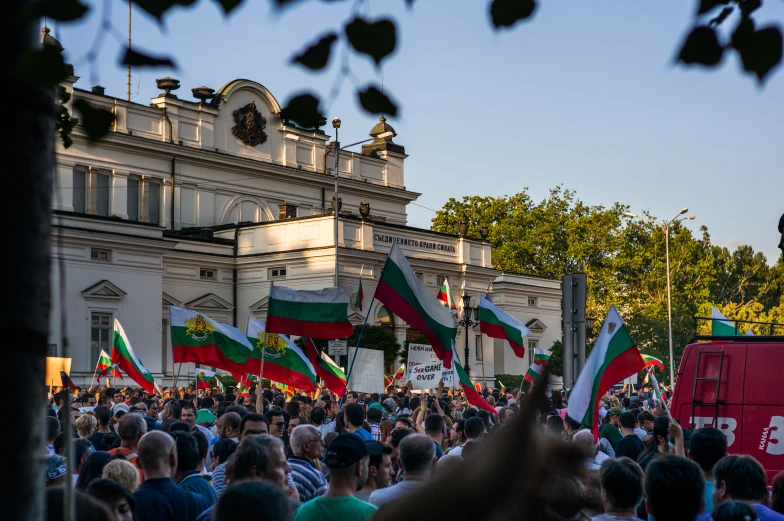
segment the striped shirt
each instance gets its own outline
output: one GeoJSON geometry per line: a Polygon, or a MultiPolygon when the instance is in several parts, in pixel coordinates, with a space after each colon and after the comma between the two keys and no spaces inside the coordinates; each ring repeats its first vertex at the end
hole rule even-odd
{"type": "Polygon", "coordinates": [[[212,486],[215,492],[216,499],[220,498],[222,494],[226,489],[227,485],[225,481],[225,463],[220,463],[214,470],[212,474],[212,486]]]}
{"type": "Polygon", "coordinates": [[[380,425],[377,423],[370,423],[370,431],[371,435],[375,441],[381,441],[381,434],[380,425]]]}
{"type": "Polygon", "coordinates": [[[305,458],[295,456],[291,456],[288,460],[289,467],[291,468],[291,474],[300,497],[300,501],[304,503],[321,496],[326,492],[328,484],[325,477],[315,466],[311,461],[305,458]]]}

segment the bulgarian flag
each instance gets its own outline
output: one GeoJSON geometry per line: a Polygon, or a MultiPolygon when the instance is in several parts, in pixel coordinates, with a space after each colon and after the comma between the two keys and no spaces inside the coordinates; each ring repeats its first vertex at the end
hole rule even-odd
{"type": "Polygon", "coordinates": [[[649,355],[641,354],[642,357],[645,363],[645,366],[654,368],[660,371],[664,371],[664,366],[661,360],[649,355]]]}
{"type": "Polygon", "coordinates": [[[226,392],[226,388],[222,381],[216,376],[215,377],[215,381],[216,379],[218,389],[222,392],[224,393],[226,392]]]}
{"type": "Polygon", "coordinates": [[[711,323],[712,335],[717,336],[742,336],[735,326],[735,324],[730,321],[712,305],[711,312],[711,323]]]}
{"type": "Polygon", "coordinates": [[[478,391],[480,390],[479,386],[475,387],[472,383],[468,375],[465,371],[460,363],[459,359],[454,351],[454,343],[452,343],[453,358],[455,373],[464,392],[468,403],[478,408],[484,409],[492,415],[497,414],[497,411],[485,401],[478,391]]]}
{"type": "Polygon", "coordinates": [[[532,332],[517,319],[494,305],[484,296],[479,295],[479,311],[480,331],[489,337],[507,340],[512,348],[515,355],[522,359],[525,355],[525,350],[523,338],[532,332]]]}
{"type": "Polygon", "coordinates": [[[539,377],[543,371],[546,364],[541,364],[535,363],[530,366],[525,376],[524,377],[524,381],[528,382],[533,384],[539,377]]]}
{"type": "Polygon", "coordinates": [[[394,375],[393,375],[389,378],[387,378],[387,385],[390,385],[401,379],[405,373],[406,366],[407,365],[403,364],[394,375]]]}
{"type": "Polygon", "coordinates": [[[110,355],[106,353],[103,349],[101,349],[96,368],[96,372],[99,373],[98,377],[104,377],[110,374],[115,377],[122,379],[120,372],[115,368],[111,368],[112,362],[110,355]]]}
{"type": "Polygon", "coordinates": [[[244,366],[254,348],[245,335],[236,328],[218,322],[194,311],[169,306],[169,315],[173,355],[173,362],[178,363],[190,362],[226,370],[235,375],[245,373],[244,366]]]}
{"type": "Polygon", "coordinates": [[[549,360],[553,352],[548,350],[537,348],[534,352],[534,365],[545,365],[549,364],[549,360]]]}
{"type": "Polygon", "coordinates": [[[143,365],[135,353],[118,319],[114,319],[114,330],[111,359],[114,364],[147,392],[151,394],[155,393],[154,380],[152,375],[143,365]]]}
{"type": "Polygon", "coordinates": [[[346,392],[346,375],[334,362],[329,356],[322,352],[320,355],[312,339],[308,337],[305,342],[305,348],[308,358],[315,369],[316,375],[322,379],[325,385],[329,390],[342,397],[346,392]]]}
{"type": "Polygon", "coordinates": [[[451,347],[457,332],[456,324],[450,309],[444,307],[421,282],[411,268],[397,244],[393,244],[380,277],[374,297],[384,304],[388,310],[397,315],[412,327],[424,333],[428,339],[436,356],[443,361],[444,368],[451,369],[453,353],[451,347]]]}
{"type": "Polygon", "coordinates": [[[215,377],[215,373],[216,372],[204,369],[201,369],[196,376],[196,389],[210,389],[210,380],[215,377]]]}
{"type": "Polygon", "coordinates": [[[273,381],[288,384],[296,388],[308,391],[315,391],[316,379],[316,371],[312,363],[301,349],[286,336],[264,331],[270,324],[248,316],[246,328],[247,339],[253,345],[253,350],[245,365],[244,370],[255,375],[261,374],[261,368],[262,356],[264,360],[263,377],[273,381]]]}
{"type": "Polygon", "coordinates": [[[60,371],[61,380],[62,382],[62,386],[72,390],[76,390],[78,388],[77,387],[70,378],[68,374],[64,371],[60,371]]]}
{"type": "Polygon", "coordinates": [[[598,404],[604,394],[615,384],[645,368],[645,363],[624,322],[613,304],[603,323],[600,334],[570,394],[567,412],[572,419],[592,429],[594,436],[598,441],[598,404]]]}
{"type": "Polygon", "coordinates": [[[266,332],[329,339],[336,339],[343,338],[353,335],[354,328],[348,320],[349,295],[340,288],[327,288],[315,291],[307,290],[295,290],[277,286],[273,284],[270,289],[266,327],[266,332]]]}
{"type": "Polygon", "coordinates": [[[363,311],[362,306],[364,295],[362,284],[361,274],[360,273],[359,285],[356,298],[354,305],[354,307],[360,310],[361,311],[363,311]]]}
{"type": "Polygon", "coordinates": [[[441,302],[446,306],[451,309],[456,309],[456,305],[452,296],[449,286],[448,279],[445,277],[438,294],[436,295],[437,300],[441,302]]]}

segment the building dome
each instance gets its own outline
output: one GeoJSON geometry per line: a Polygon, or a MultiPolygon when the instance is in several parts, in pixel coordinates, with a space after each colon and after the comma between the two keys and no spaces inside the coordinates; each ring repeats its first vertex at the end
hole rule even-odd
{"type": "Polygon", "coordinates": [[[58,51],[58,52],[62,52],[64,48],[58,40],[50,34],[50,29],[45,26],[41,30],[41,36],[40,41],[43,46],[48,46],[52,47],[58,51]]]}
{"type": "Polygon", "coordinates": [[[397,135],[394,129],[391,125],[386,122],[386,118],[383,116],[381,116],[378,123],[372,128],[369,134],[372,137],[376,138],[381,134],[387,132],[392,132],[392,136],[384,139],[387,141],[391,141],[391,139],[397,135]]]}

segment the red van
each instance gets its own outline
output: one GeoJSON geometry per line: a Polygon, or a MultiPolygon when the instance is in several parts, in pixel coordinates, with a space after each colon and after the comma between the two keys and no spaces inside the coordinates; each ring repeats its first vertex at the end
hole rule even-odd
{"type": "Polygon", "coordinates": [[[767,472],[769,480],[784,469],[784,336],[756,337],[739,336],[735,337],[699,337],[694,340],[709,340],[703,343],[692,343],[686,346],[678,371],[670,413],[685,427],[699,428],[709,426],[718,427],[727,437],[729,453],[751,455],[763,465],[767,472]]]}

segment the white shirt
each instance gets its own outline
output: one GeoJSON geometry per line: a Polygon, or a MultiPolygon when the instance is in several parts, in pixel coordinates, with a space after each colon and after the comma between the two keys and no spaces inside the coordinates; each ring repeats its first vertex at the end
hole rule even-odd
{"type": "Polygon", "coordinates": [[[643,429],[642,429],[638,427],[634,429],[634,433],[642,440],[643,439],[647,436],[649,435],[649,433],[643,429]]]}
{"type": "Polygon", "coordinates": [[[370,503],[378,507],[400,499],[407,495],[413,490],[423,487],[427,483],[423,481],[402,481],[401,483],[385,488],[376,490],[370,495],[369,502],[370,503]]]}

